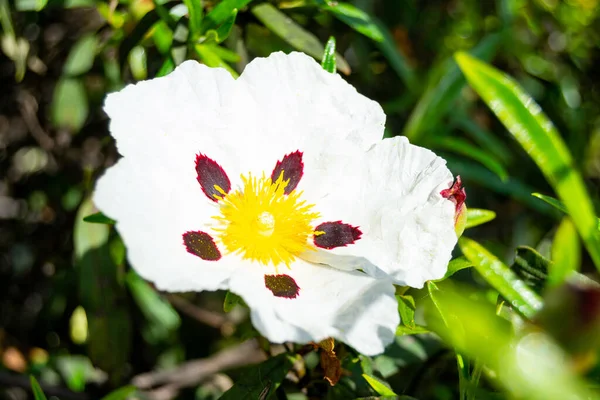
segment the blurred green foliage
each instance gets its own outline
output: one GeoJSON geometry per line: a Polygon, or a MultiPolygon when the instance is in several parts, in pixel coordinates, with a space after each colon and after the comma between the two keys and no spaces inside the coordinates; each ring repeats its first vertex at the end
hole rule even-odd
{"type": "Polygon", "coordinates": [[[596,0],[515,0],[477,1],[357,0],[342,2],[319,0],[0,0],[0,398],[22,399],[28,389],[35,398],[88,399],[294,399],[416,398],[421,399],[600,399],[599,335],[600,317],[598,204],[600,169],[600,83],[596,66],[600,57],[600,3],[596,0]],[[335,350],[344,373],[336,386],[326,383],[315,345],[270,345],[252,329],[244,302],[231,293],[161,294],[133,272],[126,261],[124,246],[106,218],[88,200],[97,177],[118,158],[101,106],[106,94],[134,81],[165,75],[187,58],[239,75],[251,58],[294,49],[319,59],[326,70],[340,73],[362,93],[381,103],[387,114],[386,136],[403,135],[445,157],[452,172],[461,175],[468,192],[467,230],[444,279],[420,289],[397,288],[401,321],[395,341],[383,355],[369,358],[338,342],[335,350]]]}

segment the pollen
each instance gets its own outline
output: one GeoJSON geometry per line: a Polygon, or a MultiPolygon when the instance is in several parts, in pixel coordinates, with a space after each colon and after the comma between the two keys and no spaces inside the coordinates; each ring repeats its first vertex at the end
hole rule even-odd
{"type": "Polygon", "coordinates": [[[254,261],[266,266],[271,265],[277,268],[284,263],[288,268],[298,255],[308,250],[315,250],[310,240],[315,232],[312,223],[320,215],[312,210],[314,206],[301,199],[302,191],[293,190],[286,194],[286,189],[290,179],[284,180],[283,171],[275,182],[263,175],[260,179],[249,174],[241,176],[242,184],[240,189],[230,192],[219,200],[220,215],[213,217],[218,223],[214,229],[220,242],[228,252],[241,255],[243,259],[254,261]]]}

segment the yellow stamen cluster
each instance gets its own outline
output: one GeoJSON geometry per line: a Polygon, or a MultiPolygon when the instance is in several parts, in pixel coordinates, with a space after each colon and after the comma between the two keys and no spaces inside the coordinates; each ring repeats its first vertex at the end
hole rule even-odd
{"type": "Polygon", "coordinates": [[[313,248],[309,241],[309,236],[313,234],[312,221],[320,216],[317,212],[312,212],[313,205],[301,200],[302,192],[295,190],[286,195],[284,191],[288,181],[283,181],[283,172],[275,182],[263,175],[259,180],[251,175],[241,177],[243,185],[241,189],[230,192],[219,200],[221,215],[213,217],[219,222],[215,230],[220,241],[228,252],[239,254],[245,259],[276,267],[281,264],[290,265],[297,255],[313,248]]]}

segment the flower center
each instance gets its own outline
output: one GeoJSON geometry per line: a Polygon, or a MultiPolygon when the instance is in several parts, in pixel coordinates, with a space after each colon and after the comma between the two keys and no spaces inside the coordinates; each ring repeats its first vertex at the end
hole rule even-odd
{"type": "Polygon", "coordinates": [[[239,254],[245,259],[276,267],[281,264],[289,266],[300,253],[314,248],[308,239],[315,233],[311,222],[320,216],[311,210],[315,207],[301,199],[302,192],[294,190],[286,194],[285,189],[290,180],[284,181],[282,172],[275,182],[263,175],[260,179],[250,175],[246,176],[242,175],[242,188],[228,193],[219,201],[221,214],[214,217],[218,222],[215,230],[219,239],[228,252],[239,254]]]}

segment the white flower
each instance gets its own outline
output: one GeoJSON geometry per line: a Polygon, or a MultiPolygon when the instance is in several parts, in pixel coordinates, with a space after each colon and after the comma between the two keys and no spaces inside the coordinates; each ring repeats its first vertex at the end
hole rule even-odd
{"type": "Polygon", "coordinates": [[[99,180],[93,200],[101,211],[118,221],[116,227],[127,246],[129,262],[141,275],[165,291],[192,291],[228,289],[242,297],[250,308],[255,327],[272,342],[309,342],[335,336],[365,354],[379,354],[393,339],[399,321],[393,283],[421,287],[426,280],[442,277],[457,239],[454,231],[455,197],[439,194],[454,182],[444,160],[402,138],[382,139],[385,116],[378,104],[362,96],[337,75],[325,72],[314,60],[300,53],[278,54],[251,62],[237,81],[224,70],[209,68],[193,61],[185,62],[168,76],[132,85],[107,97],[105,108],[111,119],[110,129],[123,158],[99,180]]]}

